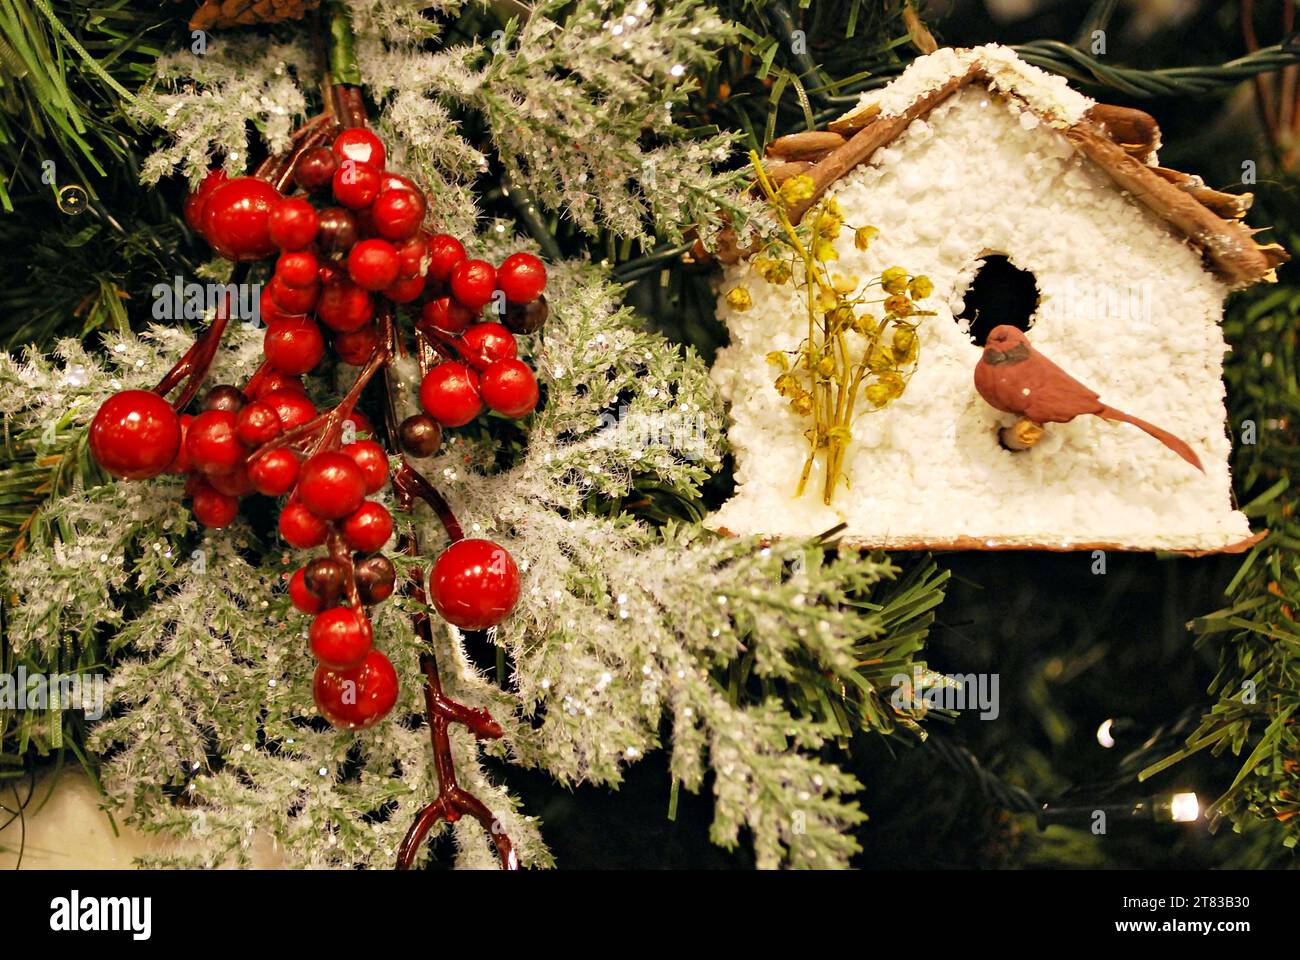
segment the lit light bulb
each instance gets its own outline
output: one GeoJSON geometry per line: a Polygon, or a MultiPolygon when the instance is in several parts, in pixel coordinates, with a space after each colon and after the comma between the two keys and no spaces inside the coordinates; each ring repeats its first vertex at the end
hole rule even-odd
{"type": "Polygon", "coordinates": [[[1115,741],[1112,735],[1113,718],[1107,718],[1098,728],[1096,734],[1096,738],[1099,744],[1104,748],[1110,749],[1115,745],[1115,741]]]}
{"type": "Polygon", "coordinates": [[[1170,808],[1173,821],[1182,823],[1193,822],[1199,819],[1200,815],[1199,801],[1197,795],[1193,792],[1186,792],[1173,795],[1170,808]]]}

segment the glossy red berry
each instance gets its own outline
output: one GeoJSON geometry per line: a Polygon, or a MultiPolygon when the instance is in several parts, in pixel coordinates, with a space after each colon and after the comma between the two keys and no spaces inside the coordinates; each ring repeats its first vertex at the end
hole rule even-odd
{"type": "Polygon", "coordinates": [[[480,376],[480,390],[483,400],[490,408],[511,418],[520,418],[532,412],[536,407],[539,397],[539,390],[534,374],[527,364],[516,359],[494,361],[480,376]]]}
{"type": "Polygon", "coordinates": [[[478,379],[474,371],[463,363],[451,361],[440,364],[429,371],[422,382],[420,390],[420,400],[422,407],[444,427],[459,427],[473,420],[482,410],[478,379]]]}
{"type": "Polygon", "coordinates": [[[330,183],[338,165],[338,161],[331,149],[322,146],[314,148],[303,153],[296,162],[294,170],[294,181],[304,190],[310,193],[320,190],[330,183]]]}
{"type": "Polygon", "coordinates": [[[289,316],[303,316],[314,308],[318,299],[320,289],[319,285],[291,286],[285,283],[276,274],[267,285],[271,300],[280,311],[289,316]]]}
{"type": "Polygon", "coordinates": [[[298,498],[316,515],[325,519],[338,519],[354,512],[365,498],[365,477],[353,459],[345,454],[335,451],[327,451],[315,455],[304,463],[299,475],[298,498]]]}
{"type": "Polygon", "coordinates": [[[366,501],[343,521],[342,528],[344,537],[349,546],[356,550],[367,552],[378,551],[392,536],[394,526],[392,517],[388,510],[375,501],[366,501]]]}
{"type": "Polygon", "coordinates": [[[392,171],[386,170],[381,173],[381,193],[390,190],[404,190],[420,194],[423,199],[422,191],[410,178],[392,171]]]}
{"type": "Polygon", "coordinates": [[[284,252],[277,260],[274,276],[282,283],[291,287],[315,287],[318,283],[318,275],[319,263],[315,255],[307,251],[284,252]]]}
{"type": "Polygon", "coordinates": [[[268,328],[264,336],[263,351],[267,361],[275,370],[291,375],[300,375],[313,369],[322,359],[324,352],[324,339],[317,324],[305,317],[286,320],[268,328]]]}
{"type": "Polygon", "coordinates": [[[505,293],[507,300],[516,303],[527,303],[536,299],[544,290],[547,278],[545,266],[540,259],[530,253],[515,253],[505,259],[497,270],[497,285],[505,293]]]}
{"type": "Polygon", "coordinates": [[[300,385],[259,393],[259,398],[274,408],[281,421],[282,429],[288,430],[307,422],[316,417],[316,408],[300,385]]]}
{"type": "Polygon", "coordinates": [[[355,244],[350,250],[347,261],[349,276],[355,284],[365,290],[374,291],[382,290],[390,285],[397,279],[400,263],[397,253],[392,244],[386,240],[376,238],[363,240],[355,244]]]}
{"type": "Polygon", "coordinates": [[[386,163],[386,149],[381,139],[371,131],[365,128],[358,127],[346,129],[339,133],[332,146],[332,151],[340,163],[350,160],[370,165],[377,171],[382,171],[386,163]]]}
{"type": "Polygon", "coordinates": [[[418,192],[404,189],[383,189],[377,196],[371,208],[371,215],[377,235],[391,241],[399,241],[411,238],[417,234],[425,216],[426,206],[424,199],[418,192]]]}
{"type": "Polygon", "coordinates": [[[399,280],[425,276],[428,267],[429,249],[428,243],[423,234],[417,235],[395,244],[399,259],[399,280]]]}
{"type": "Polygon", "coordinates": [[[466,630],[483,630],[499,624],[513,609],[520,594],[520,575],[514,560],[507,550],[494,542],[483,539],[462,539],[450,545],[435,562],[430,578],[431,598],[440,615],[454,625],[466,630]]]}
{"type": "Polygon", "coordinates": [[[240,463],[230,470],[223,472],[216,472],[206,475],[206,479],[212,487],[221,493],[236,498],[242,497],[254,492],[255,488],[248,471],[244,464],[240,463]]]}
{"type": "Polygon", "coordinates": [[[275,252],[276,247],[269,234],[269,212],[281,199],[279,192],[270,183],[255,177],[238,177],[218,186],[208,198],[204,208],[204,233],[217,254],[234,261],[247,261],[267,258],[275,252]]]}
{"type": "Polygon", "coordinates": [[[373,647],[373,631],[364,614],[347,607],[333,607],[316,615],[309,630],[309,637],[312,654],[325,666],[337,669],[349,669],[359,665],[373,647]]]}
{"type": "Polygon", "coordinates": [[[484,260],[470,259],[462,261],[452,268],[449,279],[452,293],[456,299],[472,310],[477,311],[491,301],[496,287],[496,270],[484,260]]]}
{"type": "Polygon", "coordinates": [[[285,389],[292,389],[305,394],[305,387],[299,377],[294,377],[280,373],[267,367],[262,372],[261,376],[251,383],[251,398],[256,399],[263,399],[269,393],[285,389]]]}
{"type": "Polygon", "coordinates": [[[248,468],[248,475],[254,489],[261,494],[274,497],[282,496],[290,491],[296,482],[299,471],[299,460],[292,451],[284,448],[278,448],[266,452],[255,459],[248,468]]]}
{"type": "Polygon", "coordinates": [[[344,279],[324,286],[317,304],[317,315],[322,323],[336,332],[347,333],[365,326],[374,316],[374,303],[370,294],[349,280],[344,279]]]}
{"type": "Polygon", "coordinates": [[[224,170],[219,168],[208,171],[197,190],[188,194],[184,204],[184,216],[187,223],[195,232],[202,234],[204,230],[203,217],[207,201],[211,195],[218,187],[227,182],[228,178],[224,170]]]}
{"type": "Polygon", "coordinates": [[[321,714],[335,726],[344,729],[361,729],[371,727],[385,717],[395,704],[399,690],[397,675],[389,659],[381,652],[372,649],[357,668],[342,671],[329,668],[323,665],[317,667],[313,682],[314,699],[321,714]]]}
{"type": "Polygon", "coordinates": [[[342,447],[342,452],[351,457],[361,470],[364,477],[366,494],[373,494],[382,489],[387,482],[389,469],[387,455],[383,447],[375,440],[357,440],[342,447]]]}
{"type": "Polygon", "coordinates": [[[156,476],[168,468],[177,458],[182,437],[181,419],[164,398],[152,392],[140,390],[128,390],[110,396],[99,408],[89,429],[89,447],[96,461],[112,476],[122,479],[143,479],[156,476]]]}
{"type": "Polygon", "coordinates": [[[384,296],[395,303],[410,303],[418,299],[425,289],[426,279],[422,275],[409,278],[400,278],[383,290],[384,296]]]}
{"type": "Polygon", "coordinates": [[[307,549],[318,546],[324,542],[328,533],[327,523],[316,515],[302,502],[294,501],[285,505],[280,514],[278,526],[281,537],[294,548],[307,549]]]}
{"type": "Polygon", "coordinates": [[[236,435],[243,444],[251,448],[256,448],[278,436],[282,429],[279,416],[273,407],[262,401],[255,400],[241,409],[236,417],[236,435]]]}
{"type": "Polygon", "coordinates": [[[493,322],[484,322],[469,327],[462,335],[459,346],[462,357],[480,373],[493,363],[500,360],[513,359],[517,358],[517,345],[513,334],[503,325],[493,322]]]}
{"type": "Polygon", "coordinates": [[[459,302],[448,296],[443,296],[430,301],[422,307],[420,324],[446,333],[455,334],[465,331],[474,320],[474,313],[459,302]]]}
{"type": "Polygon", "coordinates": [[[294,251],[305,249],[316,240],[319,223],[318,214],[310,202],[300,197],[290,197],[281,200],[270,210],[268,221],[268,228],[271,239],[281,250],[294,251]]]}
{"type": "Polygon", "coordinates": [[[357,330],[346,333],[337,334],[334,341],[334,348],[340,360],[352,366],[362,366],[369,360],[379,343],[379,333],[374,324],[369,324],[357,330]]]}
{"type": "Polygon", "coordinates": [[[342,161],[332,180],[332,188],[335,199],[345,207],[355,210],[370,206],[379,192],[380,174],[374,167],[366,163],[349,160],[342,161]]]}
{"type": "Polygon", "coordinates": [[[276,302],[272,295],[272,283],[266,283],[262,288],[259,298],[259,312],[258,317],[265,325],[269,327],[292,317],[300,315],[290,313],[281,308],[276,302]]]}
{"type": "Polygon", "coordinates": [[[354,408],[342,422],[344,427],[344,436],[347,437],[350,428],[353,437],[360,435],[374,436],[375,432],[373,424],[365,413],[354,408]],[[348,424],[353,425],[348,428],[348,424]]]}
{"type": "Polygon", "coordinates": [[[288,593],[294,607],[304,614],[314,614],[320,611],[322,604],[321,599],[309,590],[305,581],[305,568],[298,568],[290,578],[288,584],[288,593]]]}
{"type": "Polygon", "coordinates": [[[208,410],[197,415],[191,423],[186,435],[187,451],[193,467],[205,473],[219,473],[233,470],[243,459],[245,451],[235,432],[236,415],[228,410],[208,410]]]}
{"type": "Polygon", "coordinates": [[[448,280],[454,267],[466,259],[465,249],[458,239],[445,233],[438,233],[428,239],[430,259],[428,275],[440,281],[448,280]]]}
{"type": "Polygon", "coordinates": [[[327,207],[319,212],[318,245],[326,255],[343,256],[359,238],[359,232],[355,217],[352,212],[342,207],[327,207]]]}
{"type": "Polygon", "coordinates": [[[220,528],[228,525],[234,520],[238,512],[238,501],[236,497],[220,492],[207,482],[199,481],[191,493],[191,505],[194,516],[206,528],[220,528]]]}

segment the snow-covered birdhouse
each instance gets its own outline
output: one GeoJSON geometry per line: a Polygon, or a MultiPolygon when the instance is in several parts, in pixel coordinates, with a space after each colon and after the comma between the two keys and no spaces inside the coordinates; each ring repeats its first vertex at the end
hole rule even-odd
{"type": "MultiPolygon", "coordinates": [[[[913,320],[917,346],[901,392],[881,405],[859,399],[842,453],[842,483],[823,496],[827,456],[810,457],[809,410],[775,387],[783,352],[796,365],[810,332],[809,290],[799,277],[779,283],[754,249],[725,269],[718,308],[732,336],[715,364],[714,377],[729,405],[737,490],[711,524],[737,534],[801,537],[847,523],[843,539],[857,546],[895,548],[1159,549],[1198,552],[1242,549],[1252,536],[1246,517],[1232,505],[1222,365],[1226,346],[1219,324],[1228,291],[1271,278],[1286,251],[1257,243],[1241,220],[1251,197],[1211,191],[1199,178],[1158,166],[1159,127],[1143,112],[1098,104],[1002,46],[942,50],[919,58],[888,86],[865,94],[856,108],[823,130],[776,140],[764,163],[769,187],[793,181],[790,222],[833,201],[845,224],[876,229],[838,231],[829,268],[844,288],[895,272],[929,279],[909,292],[923,308],[913,320]],[[973,383],[990,331],[1001,324],[1023,329],[1033,348],[1111,405],[1183,439],[1203,466],[1203,472],[1137,426],[1092,415],[1036,425],[987,403],[973,383]],[[1027,426],[1037,443],[1016,443],[1027,426]]],[[[845,356],[863,349],[870,323],[844,331],[845,356]]]]}

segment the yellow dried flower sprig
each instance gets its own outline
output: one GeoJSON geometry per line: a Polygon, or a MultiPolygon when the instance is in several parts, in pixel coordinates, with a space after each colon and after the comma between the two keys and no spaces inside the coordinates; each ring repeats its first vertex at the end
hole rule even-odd
{"type": "MultiPolygon", "coordinates": [[[[780,370],[773,387],[796,415],[813,419],[805,434],[810,444],[795,493],[801,496],[819,452],[824,451],[825,469],[823,501],[830,506],[842,472],[860,395],[874,411],[901,396],[917,366],[920,342],[915,329],[923,316],[933,315],[917,303],[933,294],[933,283],[925,276],[913,275],[901,267],[891,267],[863,286],[857,277],[831,273],[827,264],[839,259],[836,243],[846,224],[837,199],[828,196],[807,211],[798,227],[789,220],[788,208],[812,197],[815,190],[811,176],[795,176],[775,188],[763,169],[757,153],[749,154],[761,188],[784,234],[771,242],[753,260],[754,269],[767,283],[778,286],[793,281],[806,292],[808,334],[795,351],[770,351],[766,360],[780,370]],[[869,300],[868,292],[877,287],[885,296],[869,300]],[[849,342],[850,334],[862,339],[861,344],[849,342]],[[866,309],[877,308],[881,317],[866,309]]],[[[732,308],[742,312],[753,305],[751,292],[742,286],[730,290],[725,297],[732,308]]],[[[852,228],[855,249],[866,251],[880,231],[871,226],[852,228]]]]}

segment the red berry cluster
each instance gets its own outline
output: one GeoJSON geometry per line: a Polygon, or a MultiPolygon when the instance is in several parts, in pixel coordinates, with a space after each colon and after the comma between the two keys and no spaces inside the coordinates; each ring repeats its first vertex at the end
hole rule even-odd
{"type": "MultiPolygon", "coordinates": [[[[340,443],[338,416],[320,415],[300,379],[325,357],[327,327],[339,359],[372,370],[386,348],[377,298],[418,310],[415,329],[442,357],[420,384],[423,410],[400,424],[398,439],[408,454],[427,457],[439,448],[442,428],[466,425],[487,408],[518,419],[535,409],[540,394],[531,369],[517,357],[516,333],[534,333],[546,319],[545,266],[530,253],[508,256],[499,267],[469,257],[457,238],[423,230],[427,199],[410,179],[386,170],[385,144],[366,128],[351,128],[298,156],[291,175],[302,193],[286,196],[265,180],[213,171],[185,203],[185,218],[223,257],[240,262],[279,256],[261,299],[265,363],[243,389],[225,383],[209,390],[197,414],[178,414],[160,392],[125,391],[106,400],[93,421],[88,439],[94,457],[113,476],[140,480],[166,471],[185,475],[194,515],[205,527],[225,527],[238,515],[239,498],[254,493],[286,499],[279,516],[279,534],[291,547],[326,550],[289,577],[289,594],[296,609],[313,616],[308,639],[318,663],[313,690],[321,713],[340,727],[362,728],[379,721],[394,705],[399,687],[391,662],[373,647],[373,630],[365,609],[391,596],[396,581],[393,563],[379,551],[393,535],[393,517],[372,496],[389,483],[387,452],[372,439],[340,443]],[[496,300],[502,322],[480,322],[480,313],[496,300]],[[318,206],[309,198],[328,194],[333,205],[318,206]]],[[[430,581],[432,602],[446,620],[467,630],[495,626],[511,612],[519,595],[519,571],[507,550],[487,540],[457,540],[436,560],[430,581]]],[[[355,393],[335,411],[352,419],[358,433],[374,434],[369,421],[352,407],[355,393]]]]}

